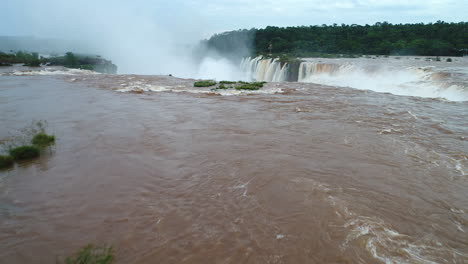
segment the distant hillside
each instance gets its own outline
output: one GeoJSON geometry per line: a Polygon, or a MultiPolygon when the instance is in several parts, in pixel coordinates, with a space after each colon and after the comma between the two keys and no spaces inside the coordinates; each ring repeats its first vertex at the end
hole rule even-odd
{"type": "Polygon", "coordinates": [[[421,23],[415,24],[393,24],[385,22],[368,25],[339,25],[335,24],[331,25],[291,27],[275,27],[269,26],[263,29],[239,30],[215,35],[204,42],[210,48],[222,53],[236,53],[241,41],[243,47],[251,47],[251,55],[268,54],[285,54],[300,57],[316,56],[318,54],[366,54],[389,55],[460,56],[468,52],[468,22],[450,23],[439,21],[435,23],[425,24],[421,23]]]}
{"type": "Polygon", "coordinates": [[[32,52],[37,52],[43,54],[63,54],[69,51],[73,51],[82,53],[87,52],[86,46],[81,43],[74,41],[59,39],[51,39],[41,38],[26,36],[0,36],[0,51],[7,52],[25,51],[32,52]]]}

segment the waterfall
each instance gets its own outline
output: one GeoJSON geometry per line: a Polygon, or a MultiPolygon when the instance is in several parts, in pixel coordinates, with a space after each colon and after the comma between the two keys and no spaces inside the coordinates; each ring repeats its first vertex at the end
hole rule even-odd
{"type": "Polygon", "coordinates": [[[319,74],[323,74],[334,75],[340,73],[344,73],[352,70],[352,65],[344,64],[325,63],[317,62],[302,62],[299,67],[298,82],[303,82],[308,80],[311,76],[319,74]]]}
{"type": "Polygon", "coordinates": [[[272,59],[271,58],[265,59],[260,56],[253,58],[249,57],[242,60],[240,66],[242,71],[248,75],[250,79],[257,81],[278,82],[282,82],[287,81],[288,75],[288,64],[286,63],[282,65],[278,58],[272,59]]]}

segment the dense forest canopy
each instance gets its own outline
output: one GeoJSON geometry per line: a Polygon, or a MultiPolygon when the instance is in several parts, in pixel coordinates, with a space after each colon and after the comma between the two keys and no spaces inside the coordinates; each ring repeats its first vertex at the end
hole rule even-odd
{"type": "MultiPolygon", "coordinates": [[[[422,23],[414,24],[393,24],[385,22],[379,22],[373,25],[339,25],[335,24],[331,25],[288,27],[279,27],[269,26],[263,29],[239,30],[215,35],[205,42],[211,47],[222,53],[235,53],[239,48],[239,43],[246,43],[241,47],[251,47],[249,55],[255,55],[272,53],[277,54],[286,54],[299,57],[306,57],[317,53],[326,54],[361,54],[394,55],[455,56],[461,56],[468,53],[468,22],[450,23],[440,21],[427,24],[422,23]]],[[[245,51],[242,55],[246,56],[245,51]]]]}

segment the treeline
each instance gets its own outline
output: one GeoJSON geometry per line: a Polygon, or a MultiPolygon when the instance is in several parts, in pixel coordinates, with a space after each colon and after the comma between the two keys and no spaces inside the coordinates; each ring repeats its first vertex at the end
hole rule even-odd
{"type": "Polygon", "coordinates": [[[225,57],[232,59],[240,58],[250,56],[252,51],[255,47],[254,38],[255,40],[256,29],[247,30],[243,29],[241,30],[233,31],[216,34],[207,40],[203,40],[200,44],[201,44],[195,52],[195,54],[203,57],[207,53],[214,51],[225,57]]]}
{"type": "Polygon", "coordinates": [[[287,54],[292,56],[303,57],[314,56],[318,54],[357,54],[396,55],[448,56],[461,56],[468,53],[468,22],[450,23],[440,21],[427,24],[422,23],[414,24],[393,24],[385,22],[379,22],[373,25],[339,25],[335,24],[331,25],[291,27],[275,27],[269,26],[263,29],[240,30],[217,35],[208,40],[209,46],[222,51],[236,50],[236,46],[230,44],[233,37],[244,34],[243,39],[254,42],[251,55],[268,54],[287,54]]]}
{"type": "Polygon", "coordinates": [[[15,53],[8,53],[0,52],[0,66],[10,66],[13,64],[23,64],[24,66],[35,67],[40,67],[41,65],[56,66],[63,66],[69,68],[92,70],[103,73],[114,74],[117,72],[117,66],[110,61],[104,59],[98,56],[94,56],[76,55],[72,52],[68,52],[63,56],[44,57],[34,52],[29,53],[27,52],[20,51],[15,53]]]}
{"type": "Polygon", "coordinates": [[[39,58],[39,54],[34,52],[31,53],[19,51],[20,52],[12,53],[8,53],[0,52],[0,66],[10,66],[13,64],[23,63],[26,66],[40,66],[41,62],[41,58],[39,58]]]}

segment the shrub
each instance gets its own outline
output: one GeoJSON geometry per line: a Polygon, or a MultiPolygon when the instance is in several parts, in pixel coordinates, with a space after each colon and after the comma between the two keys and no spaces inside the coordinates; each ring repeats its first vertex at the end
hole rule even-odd
{"type": "Polygon", "coordinates": [[[446,62],[452,62],[452,59],[451,58],[447,58],[446,62]]]}
{"type": "Polygon", "coordinates": [[[13,158],[11,156],[1,155],[0,156],[0,169],[2,169],[10,167],[13,165],[13,158]]]}
{"type": "Polygon", "coordinates": [[[22,147],[18,147],[11,149],[10,149],[9,153],[11,157],[15,160],[25,160],[35,158],[39,156],[40,155],[40,151],[38,147],[34,146],[20,146],[22,147]]]}
{"type": "Polygon", "coordinates": [[[94,70],[94,66],[90,64],[83,64],[85,65],[81,65],[80,68],[80,69],[87,70],[92,70],[90,71],[94,70]]]}
{"type": "Polygon", "coordinates": [[[221,81],[218,83],[223,84],[234,84],[237,82],[233,81],[221,81]]]}
{"type": "Polygon", "coordinates": [[[235,88],[238,90],[259,90],[261,87],[251,84],[246,84],[242,85],[238,87],[235,88]]]}
{"type": "Polygon", "coordinates": [[[42,147],[41,148],[50,146],[54,144],[55,142],[55,137],[52,135],[48,135],[44,133],[38,133],[40,134],[36,134],[31,141],[32,144],[38,147],[42,147]]]}
{"type": "Polygon", "coordinates": [[[194,87],[208,87],[216,85],[216,82],[211,80],[201,80],[203,81],[198,81],[194,83],[194,87]]]}
{"type": "Polygon", "coordinates": [[[31,61],[24,64],[24,66],[33,67],[40,67],[41,65],[41,61],[39,59],[35,59],[31,61]]]}
{"type": "Polygon", "coordinates": [[[92,245],[87,245],[79,251],[72,256],[65,259],[65,264],[111,264],[114,260],[114,253],[112,247],[96,247],[92,245]]]}

